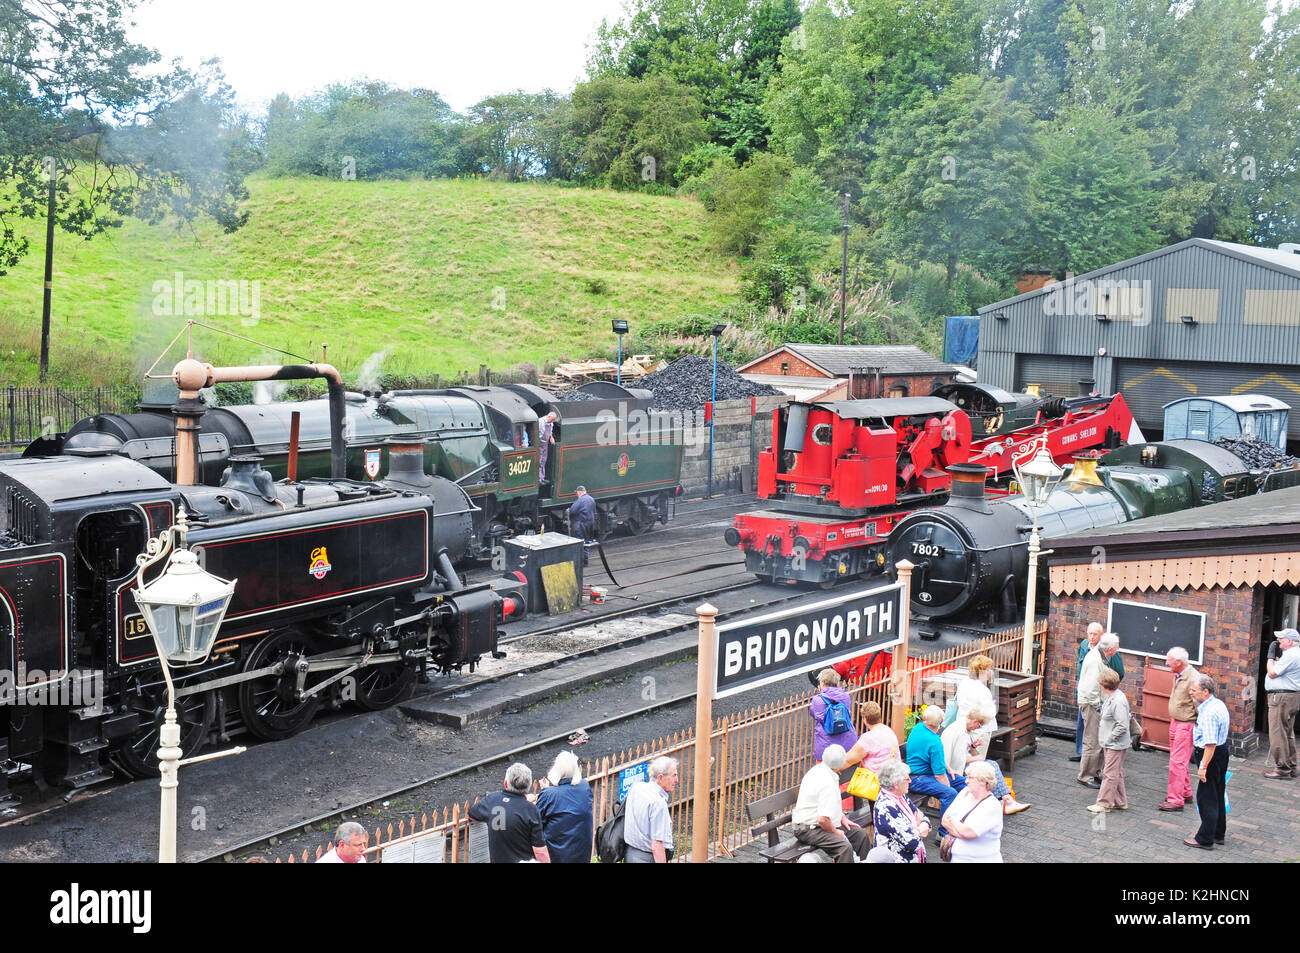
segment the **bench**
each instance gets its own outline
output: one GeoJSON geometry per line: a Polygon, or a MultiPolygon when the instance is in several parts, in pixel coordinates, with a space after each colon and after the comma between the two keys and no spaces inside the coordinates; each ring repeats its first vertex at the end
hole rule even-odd
{"type": "MultiPolygon", "coordinates": [[[[793,808],[798,799],[799,785],[746,804],[746,811],[751,824],[751,835],[756,839],[766,834],[768,846],[759,853],[770,863],[792,863],[798,861],[801,857],[819,849],[799,842],[793,835],[782,838],[780,829],[791,821],[793,808]]],[[[846,813],[845,815],[871,832],[872,824],[870,804],[846,813]]],[[[848,782],[857,766],[853,765],[840,773],[841,784],[848,782]]]]}

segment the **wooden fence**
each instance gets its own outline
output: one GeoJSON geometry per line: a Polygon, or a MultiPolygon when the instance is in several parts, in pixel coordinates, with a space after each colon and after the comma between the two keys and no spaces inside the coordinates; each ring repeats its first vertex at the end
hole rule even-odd
{"type": "Polygon", "coordinates": [[[20,388],[12,384],[0,389],[0,445],[18,446],[27,444],[40,437],[66,432],[74,422],[88,416],[105,413],[121,414],[134,412],[141,396],[139,389],[131,386],[118,386],[69,389],[54,387],[20,388]]]}
{"type": "MultiPolygon", "coordinates": [[[[710,788],[710,856],[731,855],[751,841],[745,804],[795,786],[812,763],[813,727],[807,712],[812,693],[803,693],[714,721],[712,740],[714,763],[710,788]]],[[[975,655],[988,654],[999,668],[1020,670],[1023,628],[1017,627],[933,655],[909,657],[906,679],[895,680],[890,676],[848,688],[856,715],[868,700],[880,704],[883,724],[891,724],[897,705],[913,706],[943,699],[925,697],[926,677],[966,665],[975,655]]],[[[680,780],[671,804],[677,863],[690,857],[695,747],[692,729],[583,765],[583,774],[593,790],[595,826],[607,818],[618,798],[620,772],[662,755],[678,759],[680,780]]],[[[452,864],[470,861],[469,801],[373,829],[366,854],[372,862],[409,847],[411,859],[416,859],[416,845],[433,843],[432,851],[423,851],[423,858],[452,864]]],[[[310,863],[332,846],[328,843],[275,862],[310,863]]],[[[1039,621],[1035,632],[1039,646],[1044,645],[1046,621],[1039,621]]],[[[1036,665],[1041,676],[1044,653],[1040,650],[1036,665]]],[[[1041,707],[1041,681],[1038,702],[1041,707]]]]}

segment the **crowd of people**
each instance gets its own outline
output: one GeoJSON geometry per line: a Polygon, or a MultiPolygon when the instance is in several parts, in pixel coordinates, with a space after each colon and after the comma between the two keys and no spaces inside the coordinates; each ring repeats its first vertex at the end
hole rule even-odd
{"type": "MultiPolygon", "coordinates": [[[[871,700],[857,706],[863,728],[860,734],[853,718],[854,704],[836,667],[820,671],[808,710],[813,724],[813,766],[802,776],[789,827],[797,842],[825,853],[835,863],[872,862],[926,863],[931,823],[919,806],[932,797],[938,804],[939,857],[952,862],[1000,862],[1004,820],[1033,806],[1018,799],[987,748],[997,729],[993,659],[975,656],[947,706],[924,705],[903,746],[883,718],[880,705],[871,700]],[[845,769],[855,767],[869,772],[871,792],[855,816],[846,810],[845,769]]],[[[590,863],[594,832],[592,791],[573,752],[562,751],[534,789],[531,769],[519,762],[508,767],[502,788],[471,805],[469,817],[485,824],[490,862],[590,863]]],[[[1170,648],[1164,662],[1173,677],[1169,700],[1169,756],[1166,795],[1157,810],[1178,813],[1195,798],[1200,826],[1183,844],[1206,851],[1225,843],[1229,715],[1213,677],[1194,668],[1184,647],[1170,648]],[[1193,794],[1191,773],[1199,782],[1193,794]]],[[[1097,815],[1129,808],[1125,782],[1125,756],[1142,738],[1124,689],[1119,636],[1092,622],[1079,646],[1076,676],[1076,781],[1098,791],[1087,810],[1097,815]]],[[[646,778],[631,785],[622,804],[618,854],[627,863],[666,863],[673,858],[673,826],[668,804],[680,778],[678,761],[661,756],[649,763],[646,778]]],[[[1291,628],[1278,631],[1269,652],[1266,680],[1273,768],[1264,778],[1287,781],[1296,777],[1295,717],[1300,709],[1300,633],[1291,628]]],[[[368,837],[361,825],[349,821],[338,827],[334,846],[319,863],[364,863],[368,837]]],[[[866,667],[847,670],[860,678],[866,667]]]]}

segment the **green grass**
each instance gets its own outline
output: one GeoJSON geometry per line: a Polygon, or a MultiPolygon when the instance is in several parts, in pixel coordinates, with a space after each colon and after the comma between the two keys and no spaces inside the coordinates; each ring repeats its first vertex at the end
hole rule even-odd
{"type": "MultiPolygon", "coordinates": [[[[195,355],[215,363],[281,363],[272,346],[319,361],[322,345],[351,384],[367,360],[383,352],[378,372],[411,379],[493,368],[615,351],[610,318],[640,323],[721,307],[734,300],[738,288],[736,263],[707,251],[702,207],[692,200],[663,196],[482,181],[353,182],[250,178],[249,224],[228,236],[207,222],[186,232],[132,221],[87,243],[61,232],[56,238],[50,380],[63,385],[109,384],[139,378],[183,325],[186,314],[156,313],[154,284],[182,272],[186,280],[260,282],[260,321],[247,327],[238,315],[192,315],[195,319],[252,338],[257,344],[195,329],[195,355]]],[[[34,251],[0,281],[0,383],[34,384],[39,350],[44,223],[23,223],[34,251]]],[[[184,353],[175,349],[159,366],[167,370],[184,353]]]]}

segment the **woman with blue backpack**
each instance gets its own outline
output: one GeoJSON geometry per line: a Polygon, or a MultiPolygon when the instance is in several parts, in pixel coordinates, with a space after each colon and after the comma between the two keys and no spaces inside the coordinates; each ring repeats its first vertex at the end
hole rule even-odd
{"type": "Polygon", "coordinates": [[[819,674],[818,689],[810,704],[810,711],[814,724],[814,759],[820,763],[824,751],[830,744],[838,744],[847,751],[857,743],[858,737],[852,722],[850,696],[842,689],[840,675],[832,668],[827,668],[819,674]]]}

